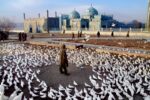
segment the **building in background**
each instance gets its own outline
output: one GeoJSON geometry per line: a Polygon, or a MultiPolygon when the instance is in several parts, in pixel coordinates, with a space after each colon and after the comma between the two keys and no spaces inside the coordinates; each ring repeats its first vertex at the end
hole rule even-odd
{"type": "Polygon", "coordinates": [[[40,18],[40,15],[39,18],[28,18],[27,20],[24,13],[24,32],[29,33],[46,33],[50,31],[51,30],[59,30],[60,28],[60,21],[59,16],[58,18],[56,13],[55,16],[56,17],[49,17],[49,13],[47,9],[47,17],[45,18],[40,18]]]}
{"type": "Polygon", "coordinates": [[[75,10],[72,11],[70,15],[71,16],[67,15],[69,17],[65,18],[62,16],[60,17],[65,19],[62,19],[62,30],[79,30],[77,31],[86,30],[100,30],[101,28],[101,17],[98,13],[98,12],[95,8],[91,6],[88,10],[87,8],[86,14],[85,14],[81,16],[79,12],[75,10]]]}
{"type": "Polygon", "coordinates": [[[46,33],[50,31],[59,30],[68,30],[83,31],[81,30],[98,31],[102,29],[100,28],[111,28],[113,23],[119,23],[115,20],[114,20],[112,15],[106,15],[104,14],[100,15],[97,10],[92,6],[90,6],[86,11],[86,13],[82,15],[77,11],[75,10],[72,11],[71,14],[63,14],[59,17],[58,18],[56,11],[55,13],[55,17],[49,17],[49,13],[47,9],[47,17],[45,18],[41,18],[39,13],[38,18],[26,18],[25,13],[24,16],[24,32],[29,33],[46,33]]]}
{"type": "Polygon", "coordinates": [[[111,28],[112,26],[113,21],[114,23],[113,15],[108,15],[102,14],[101,17],[102,24],[101,27],[104,28],[111,28]]]}

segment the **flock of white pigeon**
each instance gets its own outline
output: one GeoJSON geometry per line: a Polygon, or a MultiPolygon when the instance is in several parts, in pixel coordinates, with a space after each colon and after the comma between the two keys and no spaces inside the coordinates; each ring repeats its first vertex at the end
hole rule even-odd
{"type": "Polygon", "coordinates": [[[92,67],[92,71],[96,74],[89,76],[90,83],[84,83],[85,87],[79,90],[77,89],[78,85],[77,81],[73,81],[72,84],[65,87],[60,84],[57,90],[52,87],[48,86],[45,81],[39,79],[37,75],[40,75],[40,68],[46,66],[54,64],[59,64],[59,55],[60,49],[58,48],[43,46],[38,46],[27,44],[8,43],[0,44],[0,100],[63,100],[121,100],[140,100],[135,98],[138,97],[142,100],[150,100],[150,59],[148,59],[137,57],[132,57],[119,55],[115,54],[105,53],[97,53],[94,49],[88,48],[72,50],[67,49],[67,53],[69,62],[70,63],[76,64],[76,67],[83,68],[88,65],[92,67]]]}

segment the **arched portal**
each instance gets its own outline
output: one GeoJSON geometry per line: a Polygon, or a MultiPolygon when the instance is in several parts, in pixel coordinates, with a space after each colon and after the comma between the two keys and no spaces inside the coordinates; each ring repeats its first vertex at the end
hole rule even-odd
{"type": "Polygon", "coordinates": [[[30,25],[29,28],[29,33],[32,33],[33,31],[32,25],[30,25]]]}
{"type": "Polygon", "coordinates": [[[36,29],[37,33],[40,33],[41,32],[41,28],[39,24],[36,29]]]}

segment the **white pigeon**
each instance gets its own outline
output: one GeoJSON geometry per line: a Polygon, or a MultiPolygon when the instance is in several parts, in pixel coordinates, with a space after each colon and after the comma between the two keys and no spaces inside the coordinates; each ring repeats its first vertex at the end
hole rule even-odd
{"type": "Polygon", "coordinates": [[[60,90],[65,90],[65,89],[60,83],[59,86],[59,90],[62,91],[60,90]]]}
{"type": "Polygon", "coordinates": [[[143,97],[144,100],[150,100],[150,96],[145,96],[147,97],[143,97]]]}
{"type": "Polygon", "coordinates": [[[3,100],[4,98],[4,91],[2,92],[1,90],[0,95],[0,100],[3,100]]]}
{"type": "Polygon", "coordinates": [[[32,97],[37,97],[39,95],[37,95],[30,90],[29,92],[32,97]]]}
{"type": "Polygon", "coordinates": [[[20,93],[20,94],[13,98],[15,99],[12,100],[21,100],[22,98],[23,92],[20,93]]]}
{"type": "Polygon", "coordinates": [[[101,82],[102,80],[102,79],[99,75],[98,78],[101,82]]]}
{"type": "Polygon", "coordinates": [[[9,100],[13,100],[17,95],[17,91],[15,91],[10,95],[9,100]]]}
{"type": "Polygon", "coordinates": [[[94,79],[93,80],[91,76],[89,76],[90,81],[94,87],[95,86],[97,85],[97,83],[94,79]]]}
{"type": "Polygon", "coordinates": [[[52,97],[55,97],[54,93],[50,90],[48,93],[48,97],[52,99],[54,98],[52,97]]]}
{"type": "Polygon", "coordinates": [[[40,74],[40,70],[39,69],[35,72],[38,74],[40,74]]]}
{"type": "Polygon", "coordinates": [[[73,83],[75,86],[79,86],[78,85],[76,81],[73,81],[73,83]]]}
{"type": "Polygon", "coordinates": [[[75,87],[69,84],[68,86],[69,88],[73,88],[75,87]]]}
{"type": "Polygon", "coordinates": [[[94,74],[93,77],[93,79],[97,80],[97,78],[94,74]]]}
{"type": "Polygon", "coordinates": [[[83,84],[87,87],[91,87],[89,84],[85,83],[83,84]]]}
{"type": "Polygon", "coordinates": [[[23,88],[24,87],[24,83],[21,79],[21,87],[23,88]]]}

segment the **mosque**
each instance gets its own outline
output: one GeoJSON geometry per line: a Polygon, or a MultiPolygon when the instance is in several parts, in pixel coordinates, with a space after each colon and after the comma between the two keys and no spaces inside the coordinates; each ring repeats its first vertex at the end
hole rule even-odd
{"type": "Polygon", "coordinates": [[[69,28],[72,30],[79,30],[83,29],[96,30],[100,30],[101,26],[101,16],[99,16],[98,12],[95,8],[91,6],[86,12],[86,14],[81,17],[81,15],[75,10],[73,10],[70,16],[70,17],[66,15],[66,16],[65,18],[63,14],[61,17],[62,21],[62,28],[63,30],[67,30],[69,28]]]}
{"type": "Polygon", "coordinates": [[[101,30],[102,27],[106,28],[111,26],[114,20],[113,21],[113,16],[109,15],[101,15],[99,14],[97,9],[96,9],[91,5],[86,11],[86,13],[82,15],[77,11],[75,9],[70,13],[72,14],[62,14],[59,18],[55,12],[55,17],[49,17],[49,12],[47,9],[47,17],[45,18],[41,18],[39,13],[39,17],[37,18],[30,18],[26,19],[25,13],[24,16],[24,31],[28,33],[45,33],[54,30],[76,30],[80,31],[83,30],[87,30],[96,31],[101,30]]]}

